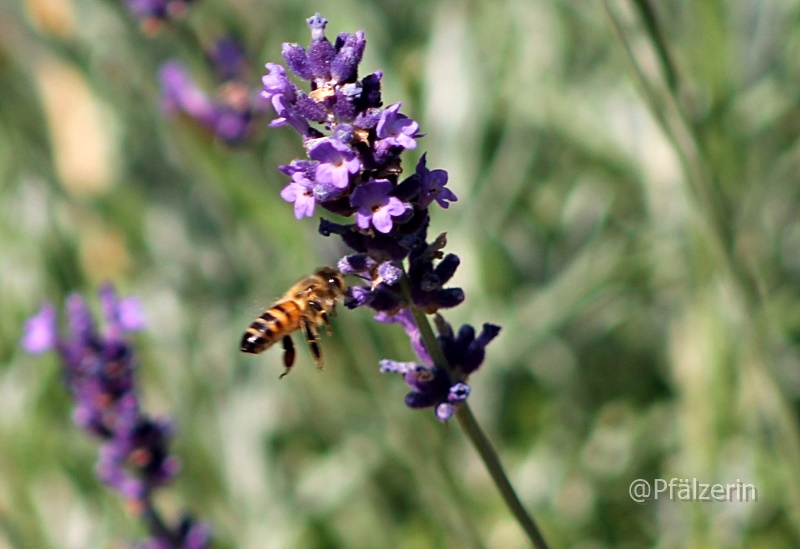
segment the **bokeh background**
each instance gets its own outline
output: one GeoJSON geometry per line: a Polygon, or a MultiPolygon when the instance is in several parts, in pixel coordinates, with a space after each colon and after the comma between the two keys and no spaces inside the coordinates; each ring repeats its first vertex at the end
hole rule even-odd
{"type": "Polygon", "coordinates": [[[304,19],[319,10],[329,19],[328,36],[364,29],[368,44],[362,72],[382,70],[385,103],[400,101],[426,134],[405,169],[427,150],[429,167],[447,169],[459,202],[433,213],[432,234],[448,231],[448,249],[463,258],[454,282],[468,292],[466,304],[446,315],[453,324],[491,322],[504,326],[473,383],[472,408],[491,437],[517,489],[553,547],[797,547],[800,543],[800,347],[800,146],[800,4],[787,0],[622,0],[571,2],[535,0],[402,2],[235,0],[196,0],[181,21],[155,30],[133,17],[122,0],[3,0],[0,11],[0,548],[123,547],[144,535],[140,525],[93,475],[97,446],[73,428],[55,357],[29,357],[18,347],[24,320],[46,300],[60,302],[72,290],[91,294],[108,279],[125,295],[141,296],[149,329],[136,336],[145,408],[178,422],[175,449],[184,471],[157,502],[170,518],[187,509],[213,526],[218,547],[265,548],[525,548],[526,542],[456,423],[441,425],[429,411],[408,411],[401,379],[378,373],[379,358],[414,359],[402,329],[374,323],[366,310],[342,311],[323,346],[328,367],[318,374],[305,347],[292,374],[279,382],[280,350],[249,358],[238,353],[239,336],[250,320],[300,276],[343,255],[339,240],[318,235],[316,219],[298,222],[278,194],[287,180],[275,167],[303,154],[292,129],[267,130],[268,114],[248,143],[230,148],[187,119],[164,116],[156,73],[166,59],[181,59],[210,91],[215,86],[201,47],[230,32],[247,46],[255,90],[265,61],[278,61],[281,42],[309,42],[304,19]],[[636,478],[753,483],[757,503],[632,502],[627,487],[636,478]]]}

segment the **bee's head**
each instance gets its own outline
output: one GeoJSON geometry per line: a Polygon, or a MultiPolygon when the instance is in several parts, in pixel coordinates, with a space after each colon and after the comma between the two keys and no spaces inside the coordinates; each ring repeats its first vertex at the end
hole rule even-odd
{"type": "Polygon", "coordinates": [[[344,293],[345,287],[345,282],[342,274],[336,269],[329,267],[322,267],[316,271],[316,274],[324,279],[330,288],[334,290],[337,295],[344,293]]]}

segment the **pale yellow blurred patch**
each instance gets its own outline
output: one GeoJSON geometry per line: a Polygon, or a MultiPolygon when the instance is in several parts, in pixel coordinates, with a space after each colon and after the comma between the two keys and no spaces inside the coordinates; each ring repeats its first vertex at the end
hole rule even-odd
{"type": "Polygon", "coordinates": [[[499,547],[512,549],[529,547],[529,543],[526,538],[518,523],[509,517],[503,517],[492,524],[488,530],[488,547],[499,547]]]}
{"type": "Polygon", "coordinates": [[[28,488],[32,505],[38,516],[43,516],[48,518],[41,522],[46,537],[52,543],[51,547],[57,547],[65,549],[79,549],[98,546],[96,538],[103,534],[103,522],[96,516],[92,517],[92,510],[86,506],[76,485],[68,480],[65,474],[55,471],[49,471],[45,474],[39,475],[28,488]]]}
{"type": "Polygon", "coordinates": [[[74,195],[92,195],[107,191],[114,178],[116,166],[116,136],[114,120],[110,112],[93,94],[82,75],[68,65],[51,59],[40,61],[36,71],[42,101],[50,135],[57,175],[65,190],[74,195]]]}
{"type": "Polygon", "coordinates": [[[74,6],[72,0],[28,0],[24,3],[29,18],[35,27],[43,33],[61,38],[72,38],[75,34],[75,29],[74,6]]]}
{"type": "Polygon", "coordinates": [[[675,466],[674,475],[681,477],[688,476],[697,477],[704,481],[708,478],[712,478],[715,466],[717,434],[716,430],[718,398],[722,388],[719,377],[721,364],[725,359],[725,349],[727,345],[722,326],[719,303],[712,294],[699,292],[682,316],[675,321],[670,332],[670,359],[673,381],[678,397],[678,422],[683,452],[675,466]]]}
{"type": "Polygon", "coordinates": [[[111,280],[117,280],[125,274],[130,264],[130,258],[123,235],[117,230],[89,223],[82,231],[80,238],[79,251],[81,265],[88,278],[96,283],[111,280]]]}

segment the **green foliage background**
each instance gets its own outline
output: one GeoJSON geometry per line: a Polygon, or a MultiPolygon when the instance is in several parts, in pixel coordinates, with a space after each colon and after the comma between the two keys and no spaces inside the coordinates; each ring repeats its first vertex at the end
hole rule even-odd
{"type": "Polygon", "coordinates": [[[160,113],[156,69],[167,58],[181,58],[210,86],[199,47],[228,29],[244,39],[251,55],[255,87],[265,61],[278,61],[281,41],[308,43],[304,19],[318,10],[329,19],[328,35],[365,29],[368,45],[362,71],[384,70],[383,98],[421,122],[429,167],[448,169],[459,203],[434,212],[432,234],[447,230],[450,250],[463,258],[454,282],[467,290],[467,303],[446,316],[453,324],[492,322],[504,326],[473,383],[472,408],[492,438],[517,489],[553,547],[795,547],[800,545],[800,445],[798,438],[800,303],[800,186],[800,101],[800,4],[786,0],[621,0],[570,2],[537,0],[404,2],[199,0],[179,27],[146,37],[119,0],[10,0],[0,10],[0,547],[118,547],[144,535],[136,521],[93,476],[96,445],[75,431],[54,358],[30,358],[17,346],[24,320],[46,300],[61,301],[71,290],[92,294],[100,281],[111,279],[123,293],[142,296],[149,330],[136,337],[146,409],[177,420],[176,450],[184,471],[158,502],[171,518],[186,508],[213,525],[218,548],[524,547],[526,542],[457,425],[440,425],[431,413],[406,410],[402,380],[377,373],[379,358],[413,359],[401,329],[373,323],[367,310],[342,311],[324,345],[328,368],[318,374],[304,349],[291,376],[278,382],[280,351],[245,358],[236,347],[251,318],[301,275],[344,254],[340,242],[317,235],[315,219],[298,222],[278,194],[286,180],[274,167],[303,155],[298,137],[288,128],[260,132],[251,147],[229,149],[185,120],[167,119],[160,113]],[[627,487],[636,478],[693,479],[708,483],[752,482],[758,489],[757,503],[632,502],[627,487]]]}

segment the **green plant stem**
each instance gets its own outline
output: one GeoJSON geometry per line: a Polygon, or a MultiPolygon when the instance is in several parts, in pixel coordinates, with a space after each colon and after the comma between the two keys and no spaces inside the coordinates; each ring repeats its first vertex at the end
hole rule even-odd
{"type": "Polygon", "coordinates": [[[506,475],[498,456],[493,446],[481,428],[466,401],[459,405],[455,415],[461,427],[467,435],[479,454],[508,507],[529,538],[535,548],[547,549],[547,544],[532,516],[527,512],[506,475]]]}
{"type": "MultiPolygon", "coordinates": [[[[538,549],[547,549],[548,545],[532,516],[527,512],[508,478],[496,452],[491,442],[481,428],[466,402],[461,402],[458,407],[455,415],[459,423],[480,456],[506,504],[528,537],[534,547],[538,549]]],[[[424,345],[435,365],[443,369],[453,378],[457,377],[456,373],[447,360],[424,312],[413,305],[409,305],[420,333],[424,345]]],[[[409,283],[405,273],[400,282],[403,293],[408,303],[412,303],[409,283]]]]}
{"type": "Polygon", "coordinates": [[[668,86],[672,93],[678,93],[678,75],[676,67],[664,37],[664,33],[661,31],[655,11],[652,6],[650,0],[632,0],[634,6],[638,12],[643,22],[652,41],[664,73],[664,76],[668,86]]]}

